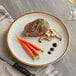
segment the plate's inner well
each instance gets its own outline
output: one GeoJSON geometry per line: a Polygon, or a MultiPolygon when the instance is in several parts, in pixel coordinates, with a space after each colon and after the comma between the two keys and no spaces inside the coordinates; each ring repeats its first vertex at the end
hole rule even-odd
{"type": "Polygon", "coordinates": [[[64,26],[63,23],[62,23],[54,17],[43,13],[31,13],[33,14],[29,14],[21,17],[14,22],[11,27],[8,33],[8,40],[7,38],[8,45],[13,55],[18,59],[23,62],[27,64],[37,65],[41,65],[50,63],[56,61],[56,59],[58,59],[61,55],[62,57],[62,55],[65,51],[67,47],[68,41],[68,36],[67,31],[64,26]],[[42,43],[39,43],[38,41],[39,37],[23,37],[22,35],[24,28],[26,24],[37,19],[40,18],[47,20],[45,21],[48,21],[49,24],[51,29],[55,29],[62,37],[62,41],[61,41],[56,38],[54,38],[50,41],[43,40],[42,43]],[[33,43],[37,45],[46,51],[44,53],[40,53],[41,55],[41,59],[39,60],[33,61],[30,57],[24,50],[17,40],[15,38],[16,34],[17,35],[24,39],[33,43]],[[50,56],[47,52],[51,49],[49,48],[51,48],[53,43],[57,43],[57,46],[54,50],[50,56]]]}

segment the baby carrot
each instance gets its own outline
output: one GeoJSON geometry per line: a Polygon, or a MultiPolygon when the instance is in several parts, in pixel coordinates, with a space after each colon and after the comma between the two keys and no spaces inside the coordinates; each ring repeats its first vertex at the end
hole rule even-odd
{"type": "Polygon", "coordinates": [[[27,45],[32,51],[36,56],[39,55],[39,52],[34,48],[28,44],[27,45]]]}
{"type": "Polygon", "coordinates": [[[19,40],[20,43],[27,52],[32,58],[34,61],[35,59],[35,57],[33,53],[29,47],[25,44],[19,40]]]}
{"type": "Polygon", "coordinates": [[[38,51],[30,45],[28,43],[27,45],[32,51],[35,55],[36,56],[37,56],[39,60],[40,58],[40,56],[38,51]]]}
{"type": "Polygon", "coordinates": [[[37,46],[27,41],[22,39],[23,38],[19,38],[16,34],[16,38],[20,40],[21,41],[26,44],[27,43],[37,50],[38,51],[44,52],[45,51],[41,49],[37,46]]]}

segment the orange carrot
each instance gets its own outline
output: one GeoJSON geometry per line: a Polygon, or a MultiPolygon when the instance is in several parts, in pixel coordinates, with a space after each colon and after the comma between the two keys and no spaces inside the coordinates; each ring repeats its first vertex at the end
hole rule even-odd
{"type": "Polygon", "coordinates": [[[27,52],[32,58],[34,61],[35,59],[35,57],[33,53],[29,47],[25,44],[23,43],[19,40],[20,43],[27,52]]]}
{"type": "Polygon", "coordinates": [[[27,45],[32,51],[35,55],[36,57],[37,55],[37,59],[40,59],[40,56],[38,51],[30,45],[28,43],[27,45]]]}
{"type": "Polygon", "coordinates": [[[27,44],[27,46],[31,49],[33,53],[37,56],[39,55],[39,53],[36,49],[31,46],[32,45],[27,44]]]}
{"type": "Polygon", "coordinates": [[[28,52],[31,57],[34,56],[34,55],[31,50],[27,47],[28,46],[23,43],[21,43],[24,49],[28,52]]]}
{"type": "Polygon", "coordinates": [[[37,50],[38,51],[42,51],[43,52],[45,51],[41,49],[37,46],[27,41],[22,39],[23,38],[19,38],[16,34],[16,38],[20,40],[21,41],[26,44],[27,43],[37,50]]]}

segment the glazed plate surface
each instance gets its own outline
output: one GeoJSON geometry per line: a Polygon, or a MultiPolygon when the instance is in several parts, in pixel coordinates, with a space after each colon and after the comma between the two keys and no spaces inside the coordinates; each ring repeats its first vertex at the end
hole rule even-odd
{"type": "Polygon", "coordinates": [[[35,66],[39,66],[46,65],[50,63],[53,63],[59,60],[65,53],[68,47],[69,41],[69,37],[68,32],[65,26],[62,22],[61,20],[60,20],[56,17],[50,14],[42,12],[30,12],[32,13],[28,13],[24,15],[19,17],[11,24],[7,34],[7,43],[10,50],[10,51],[15,58],[21,62],[28,65],[35,66]],[[39,43],[38,41],[39,37],[25,37],[22,35],[24,28],[26,24],[39,18],[40,18],[47,20],[45,21],[48,21],[49,24],[51,29],[55,29],[62,37],[62,41],[61,41],[56,38],[52,38],[52,40],[50,41],[43,40],[42,43],[39,43]],[[37,45],[46,51],[44,53],[40,53],[41,59],[39,60],[33,61],[30,57],[24,50],[22,46],[20,44],[16,39],[15,36],[16,38],[16,34],[17,35],[24,39],[33,43],[37,45]],[[51,49],[49,48],[51,48],[53,43],[57,43],[57,46],[54,50],[50,56],[47,52],[51,49]]]}

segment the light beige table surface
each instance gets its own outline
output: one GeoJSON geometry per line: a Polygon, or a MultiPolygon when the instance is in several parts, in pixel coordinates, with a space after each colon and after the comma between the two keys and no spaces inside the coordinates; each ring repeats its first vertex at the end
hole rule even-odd
{"type": "Polygon", "coordinates": [[[52,14],[60,18],[65,24],[69,32],[70,36],[70,43],[68,51],[64,57],[63,59],[62,59],[58,62],[54,64],[53,65],[59,70],[60,74],[59,76],[76,76],[76,21],[69,21],[65,19],[64,14],[65,10],[66,10],[68,9],[70,5],[68,6],[67,0],[0,0],[0,4],[2,4],[7,10],[14,19],[23,14],[29,12],[34,11],[32,12],[38,11],[47,12],[52,14]]]}

